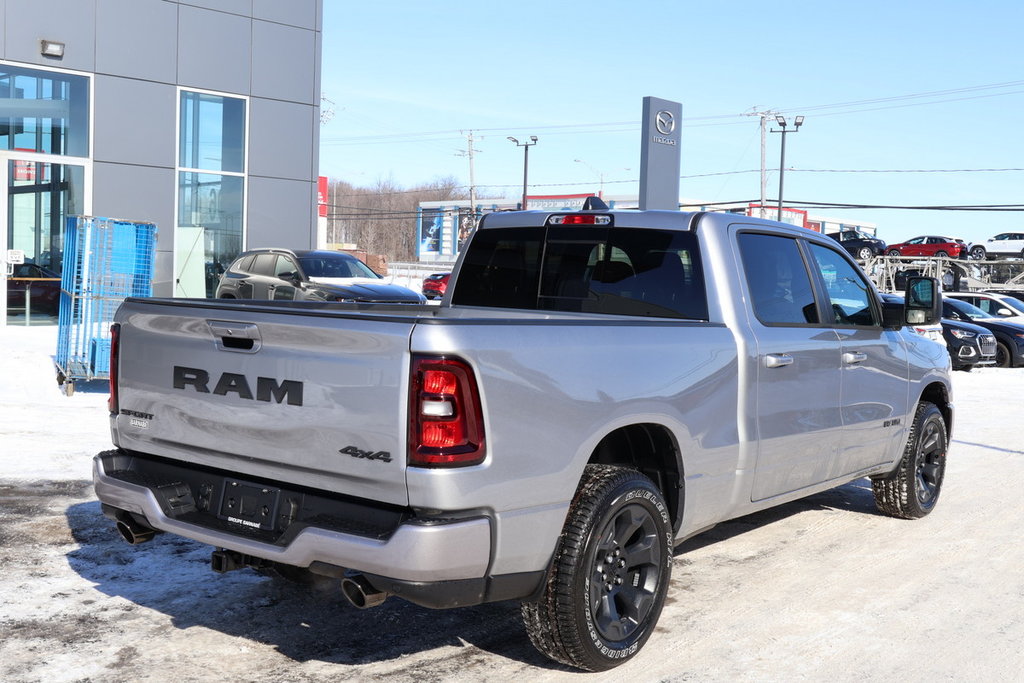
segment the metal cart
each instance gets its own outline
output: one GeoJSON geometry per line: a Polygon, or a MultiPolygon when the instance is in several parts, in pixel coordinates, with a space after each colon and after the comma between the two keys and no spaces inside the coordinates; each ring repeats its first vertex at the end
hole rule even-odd
{"type": "Polygon", "coordinates": [[[66,222],[60,301],[57,353],[55,359],[58,383],[68,397],[74,393],[75,382],[109,378],[110,346],[110,327],[117,308],[125,297],[147,297],[152,295],[152,278],[156,229],[156,224],[88,216],[69,216],[66,222]]]}

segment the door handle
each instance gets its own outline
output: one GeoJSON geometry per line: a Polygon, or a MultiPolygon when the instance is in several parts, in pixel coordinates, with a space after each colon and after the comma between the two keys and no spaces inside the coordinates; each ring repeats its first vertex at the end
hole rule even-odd
{"type": "Polygon", "coordinates": [[[860,352],[844,352],[842,356],[843,362],[846,364],[855,364],[863,362],[867,360],[867,354],[860,352]]]}
{"type": "Polygon", "coordinates": [[[787,366],[793,364],[794,360],[792,356],[788,354],[767,354],[765,357],[765,366],[768,368],[775,368],[787,366]]]}

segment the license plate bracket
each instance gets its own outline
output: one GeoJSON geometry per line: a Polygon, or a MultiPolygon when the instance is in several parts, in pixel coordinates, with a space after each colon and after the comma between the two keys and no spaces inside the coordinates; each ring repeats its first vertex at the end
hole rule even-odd
{"type": "Polygon", "coordinates": [[[233,524],[266,531],[273,530],[277,516],[280,493],[279,489],[233,479],[224,479],[219,512],[219,517],[233,524]]]}

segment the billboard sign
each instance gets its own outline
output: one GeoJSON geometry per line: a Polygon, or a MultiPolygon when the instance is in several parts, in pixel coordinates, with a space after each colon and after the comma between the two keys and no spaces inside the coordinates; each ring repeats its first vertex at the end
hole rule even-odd
{"type": "Polygon", "coordinates": [[[529,195],[526,202],[531,210],[564,211],[563,210],[577,211],[581,210],[586,199],[595,195],[592,193],[584,193],[582,194],[552,195],[529,195]]]}

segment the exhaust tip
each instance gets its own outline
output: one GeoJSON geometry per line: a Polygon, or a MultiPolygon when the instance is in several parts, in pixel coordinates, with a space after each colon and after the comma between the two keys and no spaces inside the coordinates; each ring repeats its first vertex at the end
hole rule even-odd
{"type": "Polygon", "coordinates": [[[341,584],[342,593],[349,602],[358,609],[367,609],[378,606],[384,602],[390,594],[376,589],[361,575],[343,578],[341,584]]]}
{"type": "Polygon", "coordinates": [[[125,541],[132,545],[137,545],[151,540],[157,532],[156,530],[138,523],[131,516],[117,520],[116,525],[117,530],[125,541]]]}

